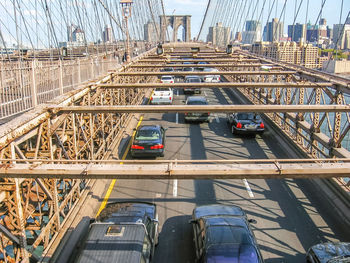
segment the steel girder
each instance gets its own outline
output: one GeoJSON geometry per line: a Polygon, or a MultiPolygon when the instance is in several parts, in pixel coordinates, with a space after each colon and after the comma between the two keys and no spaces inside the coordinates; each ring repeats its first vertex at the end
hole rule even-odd
{"type": "MultiPolygon", "coordinates": [[[[76,205],[90,181],[88,178],[77,179],[61,178],[49,178],[23,179],[8,178],[2,175],[0,179],[0,200],[1,204],[0,227],[0,254],[3,258],[2,262],[27,262],[31,259],[38,259],[48,250],[63,227],[68,218],[73,212],[76,205]]],[[[128,113],[120,114],[82,114],[68,113],[56,115],[47,111],[47,106],[41,106],[25,116],[12,121],[7,125],[8,129],[0,131],[0,158],[6,159],[23,160],[41,159],[46,160],[101,160],[110,152],[111,148],[122,140],[124,129],[131,119],[132,115],[128,113]]],[[[119,90],[115,89],[102,89],[95,85],[103,83],[108,84],[138,83],[153,82],[156,77],[150,76],[114,76],[110,75],[102,80],[75,91],[56,101],[57,105],[74,106],[96,106],[137,105],[142,103],[151,90],[139,88],[119,90]]],[[[126,71],[131,70],[126,66],[120,70],[126,71]]]]}

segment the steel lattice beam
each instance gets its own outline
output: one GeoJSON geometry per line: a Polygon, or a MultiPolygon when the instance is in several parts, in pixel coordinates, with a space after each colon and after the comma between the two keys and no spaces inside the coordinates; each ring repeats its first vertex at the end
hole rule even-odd
{"type": "Polygon", "coordinates": [[[219,112],[223,113],[240,112],[258,112],[263,113],[286,112],[350,112],[350,105],[208,105],[204,106],[190,105],[172,105],[168,106],[158,105],[150,105],[134,106],[127,105],[123,106],[71,106],[67,107],[53,106],[48,109],[55,113],[61,112],[66,113],[172,113],[199,112],[219,112]]]}
{"type": "Polygon", "coordinates": [[[112,179],[116,178],[123,179],[222,179],[238,179],[247,178],[252,179],[283,178],[329,178],[350,176],[350,160],[346,159],[347,162],[336,162],[340,160],[327,161],[326,163],[317,162],[305,162],[305,160],[281,160],[263,161],[255,160],[251,162],[247,162],[236,160],[227,160],[223,162],[213,160],[191,161],[172,161],[150,162],[138,163],[134,161],[130,162],[125,161],[121,164],[115,161],[106,163],[97,161],[91,161],[85,164],[81,163],[48,164],[35,162],[34,164],[9,164],[3,165],[0,169],[0,174],[5,177],[14,178],[43,178],[100,179],[112,179]]]}

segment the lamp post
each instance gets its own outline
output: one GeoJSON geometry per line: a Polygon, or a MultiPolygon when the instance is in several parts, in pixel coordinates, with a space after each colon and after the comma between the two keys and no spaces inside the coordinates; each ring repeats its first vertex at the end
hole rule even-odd
{"type": "Polygon", "coordinates": [[[122,7],[122,15],[124,18],[125,25],[126,41],[126,48],[124,56],[125,56],[125,61],[128,62],[130,61],[130,40],[128,26],[128,18],[130,18],[131,14],[131,7],[133,3],[133,0],[120,0],[120,3],[122,7]]]}

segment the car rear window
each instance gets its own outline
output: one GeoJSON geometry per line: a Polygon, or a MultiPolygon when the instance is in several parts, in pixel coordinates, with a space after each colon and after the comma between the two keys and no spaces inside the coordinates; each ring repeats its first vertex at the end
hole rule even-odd
{"type": "Polygon", "coordinates": [[[252,242],[249,234],[246,229],[242,227],[238,227],[228,226],[218,225],[220,226],[212,226],[208,227],[208,231],[207,240],[208,244],[217,244],[221,243],[238,244],[251,244],[252,242]]]}
{"type": "Polygon", "coordinates": [[[157,88],[156,87],[155,92],[168,92],[171,90],[168,88],[157,88]]]}
{"type": "Polygon", "coordinates": [[[240,113],[238,114],[237,115],[237,119],[240,120],[260,120],[260,115],[252,113],[240,113]]]}
{"type": "Polygon", "coordinates": [[[197,100],[193,101],[189,101],[188,100],[187,105],[205,105],[209,104],[205,101],[197,100]]]}
{"type": "Polygon", "coordinates": [[[160,134],[159,131],[155,130],[139,130],[136,134],[135,139],[138,140],[156,140],[160,138],[160,134]]]}
{"type": "Polygon", "coordinates": [[[198,83],[202,81],[198,78],[190,78],[186,80],[186,82],[191,83],[198,83]]]}

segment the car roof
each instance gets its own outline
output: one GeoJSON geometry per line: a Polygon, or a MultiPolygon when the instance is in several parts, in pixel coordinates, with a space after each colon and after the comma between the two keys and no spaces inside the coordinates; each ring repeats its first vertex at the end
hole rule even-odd
{"type": "Polygon", "coordinates": [[[214,205],[210,205],[198,206],[194,209],[193,214],[195,217],[195,219],[198,219],[202,217],[217,216],[234,216],[245,217],[246,215],[244,211],[243,211],[241,207],[233,205],[229,205],[213,204],[214,205]]]}
{"type": "Polygon", "coordinates": [[[341,261],[329,261],[335,257],[350,256],[350,242],[328,242],[324,243],[316,244],[309,249],[312,250],[317,257],[321,263],[326,263],[330,262],[334,263],[339,262],[343,262],[341,261]]]}
{"type": "Polygon", "coordinates": [[[89,263],[102,262],[140,262],[142,254],[142,246],[146,233],[144,226],[142,224],[128,225],[116,225],[112,223],[108,224],[102,223],[93,223],[90,228],[89,234],[86,240],[79,256],[77,262],[89,263]],[[108,230],[112,228],[119,228],[118,233],[113,233],[109,234],[108,230]]]}
{"type": "Polygon", "coordinates": [[[217,245],[213,245],[207,249],[206,258],[206,263],[215,263],[219,262],[226,263],[233,262],[256,263],[262,262],[260,259],[259,253],[256,246],[248,244],[221,244],[217,245]]]}
{"type": "Polygon", "coordinates": [[[205,97],[201,96],[190,96],[187,98],[187,102],[200,101],[207,102],[207,99],[205,97]]]}
{"type": "Polygon", "coordinates": [[[197,75],[188,75],[190,76],[185,76],[185,79],[194,78],[201,78],[197,75]]]}
{"type": "Polygon", "coordinates": [[[164,75],[160,78],[174,78],[174,76],[168,75],[164,75]]]}

